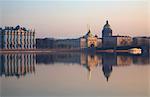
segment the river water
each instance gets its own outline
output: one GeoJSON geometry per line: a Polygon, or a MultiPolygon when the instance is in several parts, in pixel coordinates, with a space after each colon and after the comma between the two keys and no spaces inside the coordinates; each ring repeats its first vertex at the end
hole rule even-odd
{"type": "Polygon", "coordinates": [[[107,53],[99,54],[77,53],[49,53],[45,54],[27,53],[21,53],[13,54],[9,53],[7,54],[0,54],[0,79],[1,83],[0,84],[1,88],[0,89],[0,93],[2,97],[60,97],[90,97],[150,97],[150,59],[149,55],[132,55],[124,54],[126,55],[114,54],[105,54],[107,53]]]}

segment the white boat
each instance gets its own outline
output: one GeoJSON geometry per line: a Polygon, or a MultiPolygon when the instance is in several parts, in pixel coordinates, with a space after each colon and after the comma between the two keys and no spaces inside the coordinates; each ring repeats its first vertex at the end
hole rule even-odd
{"type": "Polygon", "coordinates": [[[142,53],[142,49],[138,48],[131,48],[133,49],[129,49],[129,52],[132,54],[141,54],[142,53]]]}

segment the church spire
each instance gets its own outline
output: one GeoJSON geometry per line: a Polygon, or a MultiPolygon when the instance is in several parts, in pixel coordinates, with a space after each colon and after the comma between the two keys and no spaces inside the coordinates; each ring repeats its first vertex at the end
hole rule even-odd
{"type": "Polygon", "coordinates": [[[108,21],[109,20],[106,20],[106,24],[109,24],[108,21]]]}

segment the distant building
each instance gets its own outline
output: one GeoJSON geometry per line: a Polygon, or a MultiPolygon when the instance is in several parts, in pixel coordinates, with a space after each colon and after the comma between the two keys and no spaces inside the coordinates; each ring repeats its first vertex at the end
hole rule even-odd
{"type": "Polygon", "coordinates": [[[150,37],[134,37],[133,40],[133,45],[136,46],[145,46],[150,47],[150,37]]]}
{"type": "Polygon", "coordinates": [[[112,36],[110,37],[104,37],[103,40],[103,47],[110,48],[112,48],[124,46],[131,46],[132,44],[132,38],[129,36],[112,36]]]}
{"type": "MultiPolygon", "coordinates": [[[[77,38],[79,39],[60,39],[46,38],[42,39],[38,38],[37,40],[36,38],[36,47],[40,49],[45,49],[50,48],[48,49],[55,48],[80,48],[80,39],[82,41],[84,40],[77,38]]],[[[82,46],[84,45],[83,43],[82,46]]]]}
{"type": "Polygon", "coordinates": [[[87,34],[80,38],[74,39],[61,39],[55,40],[54,45],[55,48],[87,48],[94,47],[98,47],[102,46],[101,39],[96,36],[98,35],[93,36],[90,30],[87,32],[87,34]]]}
{"type": "Polygon", "coordinates": [[[15,27],[5,27],[4,29],[0,28],[0,49],[34,49],[36,44],[35,41],[35,31],[26,29],[27,28],[21,27],[19,25],[15,27]]]}
{"type": "Polygon", "coordinates": [[[76,48],[80,49],[94,47],[101,47],[102,45],[102,41],[100,37],[99,39],[97,35],[93,36],[95,35],[92,35],[92,34],[90,30],[89,30],[86,35],[85,35],[82,37],[74,39],[54,39],[48,38],[40,39],[36,39],[36,41],[37,45],[36,43],[37,48],[64,48],[71,49],[76,48]]]}
{"type": "Polygon", "coordinates": [[[134,37],[133,40],[133,46],[142,48],[143,49],[143,53],[146,54],[150,53],[150,37],[134,37]]]}
{"type": "Polygon", "coordinates": [[[54,41],[56,41],[52,38],[48,38],[40,39],[42,38],[37,38],[36,41],[36,48],[39,49],[52,48],[54,48],[54,41]]]}
{"type": "Polygon", "coordinates": [[[56,39],[54,42],[54,48],[70,48],[68,49],[73,48],[80,48],[80,38],[76,39],[56,39]]]}
{"type": "Polygon", "coordinates": [[[102,46],[105,48],[113,48],[123,46],[131,46],[132,44],[132,37],[128,36],[118,36],[120,35],[114,36],[112,34],[112,30],[107,20],[106,23],[103,28],[102,33],[102,46]]]}

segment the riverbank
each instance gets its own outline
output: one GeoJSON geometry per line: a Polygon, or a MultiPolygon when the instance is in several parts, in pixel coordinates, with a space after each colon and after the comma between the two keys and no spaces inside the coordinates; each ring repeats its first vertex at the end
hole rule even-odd
{"type": "Polygon", "coordinates": [[[16,49],[18,50],[14,49],[2,49],[1,48],[0,53],[50,53],[63,52],[80,52],[83,50],[79,49],[16,49]]]}
{"type": "Polygon", "coordinates": [[[0,53],[54,53],[58,52],[56,53],[61,52],[89,52],[104,53],[117,53],[115,52],[120,53],[129,53],[129,50],[112,50],[114,49],[106,50],[99,50],[85,49],[16,49],[18,50],[13,49],[9,50],[11,49],[2,49],[4,50],[0,50],[0,53]]]}

